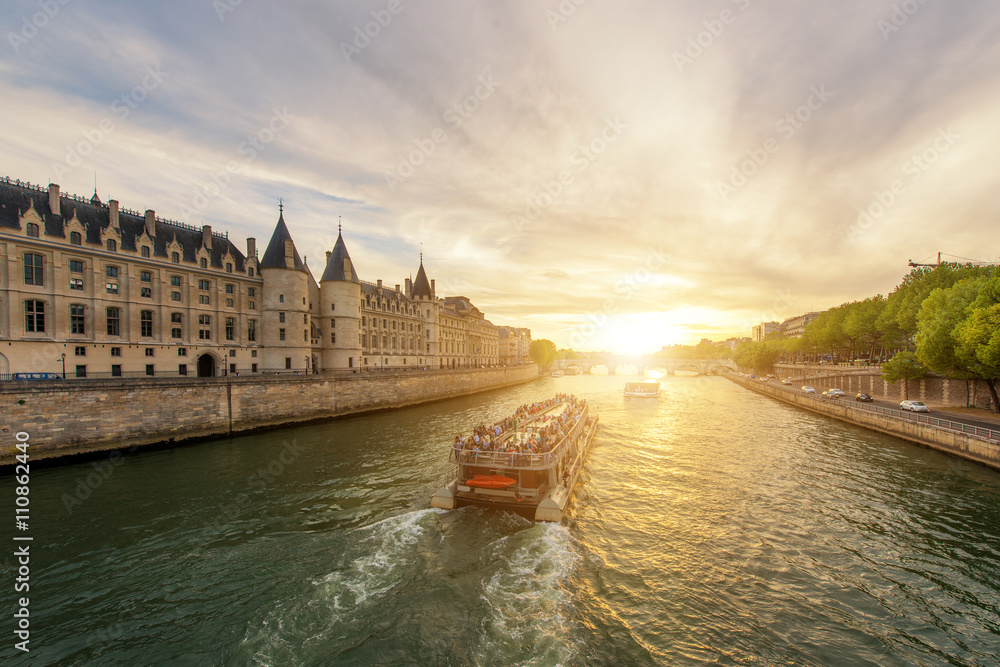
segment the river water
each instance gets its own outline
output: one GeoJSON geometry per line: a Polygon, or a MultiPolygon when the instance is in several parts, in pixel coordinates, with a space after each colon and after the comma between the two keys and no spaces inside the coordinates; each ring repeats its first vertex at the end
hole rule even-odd
{"type": "MultiPolygon", "coordinates": [[[[15,652],[8,613],[0,664],[62,665],[878,665],[997,664],[1000,651],[1000,473],[786,406],[716,377],[664,377],[661,399],[623,399],[623,377],[582,375],[535,382],[445,402],[190,446],[32,471],[31,653],[15,652]],[[447,450],[455,435],[561,390],[589,399],[602,422],[568,518],[556,526],[471,508],[450,512],[429,509],[430,495],[447,479],[447,450]]],[[[4,586],[10,592],[14,576],[10,547],[4,559],[4,586]]],[[[13,508],[13,480],[5,474],[0,493],[13,508]]]]}

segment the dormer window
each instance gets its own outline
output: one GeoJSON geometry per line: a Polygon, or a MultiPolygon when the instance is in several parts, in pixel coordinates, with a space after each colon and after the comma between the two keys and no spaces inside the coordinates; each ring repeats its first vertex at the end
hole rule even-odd
{"type": "Polygon", "coordinates": [[[26,228],[27,236],[37,238],[39,237],[39,225],[36,223],[27,223],[26,228]]]}
{"type": "Polygon", "coordinates": [[[108,239],[106,242],[106,247],[107,251],[112,252],[116,252],[117,248],[117,242],[113,239],[108,239]]]}
{"type": "Polygon", "coordinates": [[[78,246],[82,244],[82,238],[80,232],[70,232],[70,243],[73,245],[78,245],[78,246]]]}
{"type": "Polygon", "coordinates": [[[201,268],[207,268],[207,259],[205,258],[201,258],[199,262],[201,268]]]}
{"type": "Polygon", "coordinates": [[[141,256],[145,258],[149,258],[151,254],[150,252],[150,248],[147,246],[142,246],[140,250],[141,254],[141,256]]]}
{"type": "Polygon", "coordinates": [[[171,262],[174,263],[179,263],[180,259],[179,253],[175,252],[171,252],[171,262]]]}

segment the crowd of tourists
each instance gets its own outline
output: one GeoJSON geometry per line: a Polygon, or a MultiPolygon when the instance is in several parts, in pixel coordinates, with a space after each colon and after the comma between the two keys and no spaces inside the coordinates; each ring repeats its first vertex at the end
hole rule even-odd
{"type": "Polygon", "coordinates": [[[454,446],[457,456],[461,461],[470,460],[482,453],[507,453],[520,459],[527,455],[549,453],[565,438],[584,410],[586,401],[566,393],[559,393],[552,399],[522,405],[510,416],[488,427],[482,424],[474,429],[472,435],[463,439],[460,435],[455,437],[454,446]],[[567,407],[558,415],[543,414],[559,403],[568,403],[567,407]],[[517,429],[530,423],[536,426],[528,434],[516,434],[517,429]],[[510,432],[516,432],[511,437],[504,437],[510,432]]]}

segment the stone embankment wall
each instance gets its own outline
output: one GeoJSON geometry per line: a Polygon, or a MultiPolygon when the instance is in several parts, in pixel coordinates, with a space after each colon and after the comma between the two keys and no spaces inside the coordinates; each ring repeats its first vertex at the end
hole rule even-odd
{"type": "Polygon", "coordinates": [[[973,380],[955,380],[934,376],[908,381],[905,396],[902,382],[890,383],[882,379],[879,368],[851,369],[842,367],[833,372],[834,367],[828,368],[805,365],[778,365],[777,370],[780,376],[790,378],[798,385],[810,384],[820,392],[826,389],[836,387],[852,395],[861,392],[870,394],[877,398],[898,401],[908,398],[912,400],[920,400],[932,406],[945,407],[975,407],[989,409],[991,405],[991,396],[985,382],[973,380]]]}
{"type": "Polygon", "coordinates": [[[1000,469],[1000,442],[971,434],[953,431],[899,417],[867,411],[855,406],[852,401],[823,401],[802,393],[797,393],[785,387],[728,375],[734,381],[756,392],[770,396],[789,404],[860,426],[905,439],[937,450],[1000,469]]]}
{"type": "Polygon", "coordinates": [[[405,406],[460,396],[528,381],[539,377],[536,364],[504,368],[331,376],[292,376],[106,381],[41,382],[9,382],[0,387],[0,465],[11,464],[15,452],[14,434],[23,430],[31,435],[31,460],[70,454],[228,435],[238,432],[405,406]]]}

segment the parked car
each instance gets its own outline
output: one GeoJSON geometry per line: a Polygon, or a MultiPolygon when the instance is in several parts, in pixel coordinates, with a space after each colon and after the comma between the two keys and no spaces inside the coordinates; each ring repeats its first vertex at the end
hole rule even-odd
{"type": "Polygon", "coordinates": [[[862,392],[857,394],[855,398],[856,402],[873,402],[874,398],[870,395],[862,392]]]}
{"type": "Polygon", "coordinates": [[[786,378],[782,380],[782,384],[785,385],[791,385],[792,383],[792,381],[791,380],[786,378]]]}
{"type": "Polygon", "coordinates": [[[920,401],[905,400],[900,403],[900,410],[908,410],[912,412],[929,412],[928,406],[920,401]]]}
{"type": "Polygon", "coordinates": [[[815,394],[816,392],[815,388],[811,386],[805,385],[807,386],[802,386],[802,391],[808,394],[815,394]]]}

